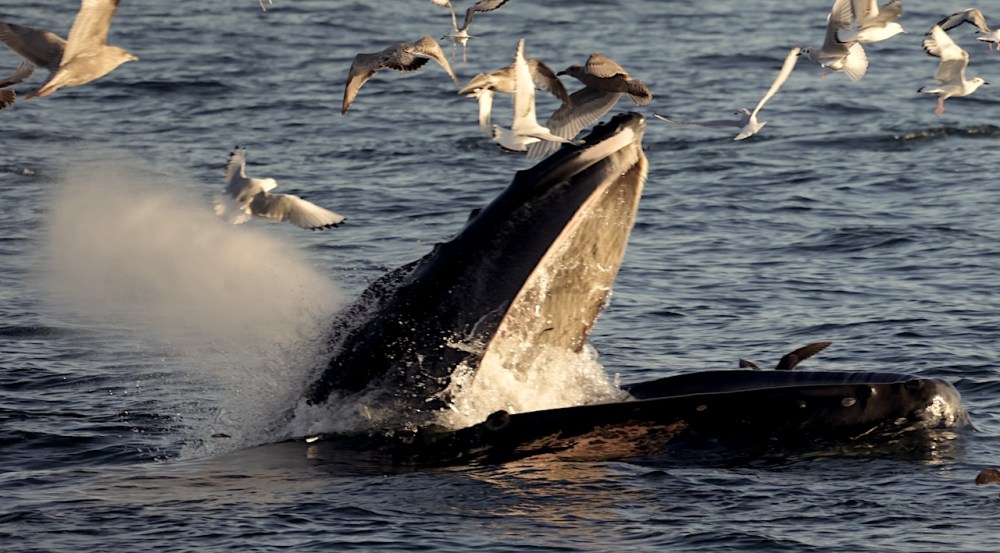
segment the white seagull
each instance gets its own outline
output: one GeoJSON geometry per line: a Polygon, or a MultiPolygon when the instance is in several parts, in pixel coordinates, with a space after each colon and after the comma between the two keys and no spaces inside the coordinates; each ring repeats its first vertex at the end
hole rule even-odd
{"type": "Polygon", "coordinates": [[[969,8],[953,14],[943,19],[936,24],[944,30],[948,31],[955,27],[964,23],[968,23],[977,27],[978,31],[986,36],[977,37],[977,40],[987,43],[990,50],[995,44],[999,53],[1000,51],[1000,29],[991,29],[981,11],[975,8],[969,8]]]}
{"type": "Polygon", "coordinates": [[[929,32],[929,37],[924,39],[923,46],[929,55],[937,57],[941,60],[934,77],[939,85],[919,88],[917,92],[939,95],[935,114],[939,116],[943,114],[945,100],[951,97],[967,96],[984,84],[989,84],[979,76],[967,81],[965,73],[969,62],[969,54],[956,44],[942,27],[935,25],[929,32]]]}
{"type": "Polygon", "coordinates": [[[288,221],[300,227],[314,230],[335,227],[344,221],[345,217],[294,195],[268,193],[278,185],[276,181],[270,178],[260,179],[246,177],[246,149],[237,146],[230,155],[226,170],[226,187],[224,193],[216,195],[214,208],[215,214],[232,224],[242,224],[254,216],[275,221],[288,221]]]}
{"type": "Polygon", "coordinates": [[[778,74],[768,90],[760,100],[752,112],[743,107],[737,113],[740,117],[734,120],[681,121],[672,119],[654,112],[654,116],[668,123],[696,125],[710,127],[737,127],[741,130],[734,140],[743,140],[757,133],[766,125],[768,121],[758,122],[757,115],[767,101],[776,94],[792,72],[799,58],[800,48],[796,47],[789,51],[778,74]]]}
{"type": "Polygon", "coordinates": [[[452,29],[449,33],[442,36],[442,40],[448,40],[452,42],[453,50],[452,60],[455,60],[457,53],[457,46],[461,45],[463,49],[463,56],[462,61],[467,63],[467,43],[472,38],[476,38],[469,34],[466,27],[459,28],[457,21],[457,16],[454,8],[450,0],[429,0],[433,4],[442,7],[446,7],[450,10],[452,22],[452,29]]]}
{"type": "Polygon", "coordinates": [[[858,42],[867,43],[881,41],[905,32],[902,26],[895,21],[902,15],[901,0],[891,0],[880,9],[877,0],[852,0],[852,9],[856,20],[857,30],[838,33],[838,39],[844,42],[858,42]]]}
{"type": "MultiPolygon", "coordinates": [[[[857,82],[864,76],[868,67],[868,59],[862,46],[859,42],[849,43],[841,42],[838,38],[838,33],[851,27],[853,16],[853,11],[850,0],[835,0],[830,13],[828,14],[826,32],[823,44],[818,50],[813,48],[803,48],[801,54],[821,67],[827,68],[834,72],[844,72],[852,81],[857,82]]],[[[826,77],[832,73],[824,73],[819,77],[826,77]]]]}
{"type": "MultiPolygon", "coordinates": [[[[479,107],[479,119],[480,127],[486,131],[490,131],[493,98],[495,93],[514,94],[514,81],[515,65],[512,64],[488,73],[478,73],[458,92],[469,97],[477,98],[479,107]]],[[[535,87],[548,91],[564,103],[570,102],[569,95],[561,82],[556,75],[546,64],[536,59],[526,59],[535,87]]]]}
{"type": "Polygon", "coordinates": [[[526,151],[529,144],[541,141],[576,144],[581,143],[552,134],[547,127],[540,126],[536,118],[535,105],[535,86],[529,66],[524,56],[524,38],[518,42],[514,63],[513,123],[510,130],[498,125],[493,125],[492,139],[502,147],[512,151],[526,151]]]}

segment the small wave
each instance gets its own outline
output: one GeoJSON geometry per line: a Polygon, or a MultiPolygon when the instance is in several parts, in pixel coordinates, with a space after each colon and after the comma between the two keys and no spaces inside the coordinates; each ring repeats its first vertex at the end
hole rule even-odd
{"type": "Polygon", "coordinates": [[[891,135],[893,140],[898,141],[930,140],[950,137],[955,136],[960,137],[983,138],[990,138],[1000,136],[1000,126],[992,125],[976,125],[968,127],[944,127],[914,130],[891,135]]]}

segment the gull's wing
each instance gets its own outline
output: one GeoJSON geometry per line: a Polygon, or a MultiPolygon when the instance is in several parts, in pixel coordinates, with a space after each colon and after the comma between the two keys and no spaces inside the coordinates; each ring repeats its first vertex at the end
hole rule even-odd
{"type": "Polygon", "coordinates": [[[453,26],[453,31],[458,31],[457,16],[454,7],[450,1],[451,0],[429,0],[433,4],[442,7],[446,7],[450,9],[453,26]]]}
{"type": "MultiPolygon", "coordinates": [[[[598,90],[586,86],[570,95],[571,102],[563,105],[555,111],[545,124],[552,134],[567,139],[572,139],[584,128],[594,123],[608,112],[620,99],[622,93],[610,93],[598,90]]],[[[535,159],[549,155],[561,146],[557,143],[543,141],[528,146],[527,159],[535,159]]]]}
{"type": "Polygon", "coordinates": [[[676,120],[660,114],[654,113],[654,117],[671,124],[689,125],[693,125],[709,127],[743,127],[744,123],[741,119],[719,120],[702,120],[698,121],[688,120],[676,120]]]}
{"type": "Polygon", "coordinates": [[[63,63],[73,59],[80,52],[96,47],[106,45],[108,33],[111,22],[120,0],[82,0],[80,9],[75,18],[67,38],[66,47],[63,58],[63,63]]]}
{"type": "MultiPolygon", "coordinates": [[[[342,114],[345,114],[355,99],[362,85],[375,75],[382,66],[383,53],[359,53],[355,57],[350,68],[346,83],[342,105],[342,114]]],[[[419,58],[425,64],[427,60],[424,58],[419,58]]]]}
{"type": "Polygon", "coordinates": [[[604,55],[599,53],[592,53],[588,58],[585,64],[584,68],[587,73],[600,78],[608,78],[621,75],[629,79],[629,74],[621,65],[604,55]]]}
{"type": "Polygon", "coordinates": [[[753,370],[761,370],[759,366],[753,362],[748,360],[743,359],[739,359],[738,364],[740,368],[749,368],[753,370]]]}
{"type": "Polygon", "coordinates": [[[473,95],[478,99],[479,115],[479,125],[484,130],[489,131],[494,93],[492,89],[488,88],[479,88],[473,95]]]}
{"type": "Polygon", "coordinates": [[[469,81],[466,85],[459,89],[458,94],[468,94],[472,93],[477,89],[490,88],[494,86],[495,79],[495,75],[512,67],[511,65],[497,70],[491,73],[478,73],[473,77],[469,81]]]}
{"type": "Polygon", "coordinates": [[[66,41],[57,35],[47,31],[0,22],[0,42],[4,43],[12,50],[35,65],[54,71],[59,67],[65,47],[66,41]]]}
{"type": "Polygon", "coordinates": [[[770,87],[758,103],[752,112],[749,118],[753,119],[768,100],[775,95],[791,74],[799,58],[800,48],[794,47],[788,53],[779,72],[770,87]]]}
{"type": "Polygon", "coordinates": [[[249,183],[245,172],[246,162],[246,149],[238,146],[230,153],[225,172],[226,187],[225,191],[229,196],[233,198],[237,197],[240,193],[249,183]]]}
{"type": "Polygon", "coordinates": [[[826,341],[821,342],[812,343],[788,353],[781,358],[774,370],[791,370],[801,362],[830,346],[832,342],[826,341]]]}
{"type": "Polygon", "coordinates": [[[14,90],[9,88],[4,89],[0,89],[0,110],[4,109],[15,103],[16,99],[16,94],[14,90]]]}
{"type": "MultiPolygon", "coordinates": [[[[876,7],[875,15],[870,18],[872,24],[885,24],[895,21],[901,17],[903,12],[901,0],[890,0],[888,3],[882,6],[880,12],[876,7]]],[[[873,4],[876,3],[872,0],[873,4]]]]}
{"type": "Polygon", "coordinates": [[[847,54],[847,47],[838,39],[837,34],[840,30],[850,28],[853,16],[853,10],[851,6],[851,0],[835,0],[828,18],[825,37],[821,50],[822,54],[827,55],[831,55],[839,53],[847,54]]]}
{"type": "Polygon", "coordinates": [[[251,211],[256,216],[274,220],[291,222],[299,227],[316,230],[338,226],[346,219],[341,215],[294,195],[284,194],[257,194],[250,205],[251,211]]]}
{"type": "Polygon", "coordinates": [[[948,33],[936,24],[930,31],[930,37],[923,39],[923,47],[928,54],[942,59],[934,77],[939,83],[956,82],[965,82],[965,70],[969,61],[968,53],[955,43],[948,33]]]}
{"type": "MultiPolygon", "coordinates": [[[[433,37],[426,35],[416,42],[403,47],[419,59],[433,59],[444,68],[455,84],[460,84],[450,65],[444,52],[441,48],[439,43],[433,37]]],[[[419,68],[422,63],[414,68],[419,68]]]]}
{"type": "Polygon", "coordinates": [[[551,93],[564,103],[571,101],[569,95],[564,86],[555,73],[544,63],[536,59],[528,59],[527,61],[533,81],[538,87],[551,93]]]}
{"type": "MultiPolygon", "coordinates": [[[[953,14],[939,21],[936,26],[941,27],[945,32],[964,23],[968,23],[977,27],[980,32],[987,33],[992,32],[980,10],[973,8],[969,8],[953,14]]],[[[929,36],[932,31],[928,31],[929,36]]]]}
{"type": "Polygon", "coordinates": [[[479,0],[466,11],[465,19],[461,30],[466,30],[471,23],[475,12],[487,12],[495,10],[507,3],[510,0],[479,0]]]}
{"type": "Polygon", "coordinates": [[[867,70],[869,63],[866,53],[861,43],[855,41],[849,48],[846,55],[843,59],[844,66],[842,70],[853,82],[857,82],[863,77],[867,70]]]}
{"type": "Polygon", "coordinates": [[[524,56],[524,39],[520,38],[518,43],[514,60],[514,72],[513,119],[511,130],[517,132],[518,130],[538,127],[535,106],[535,87],[528,64],[524,56]]]}
{"type": "Polygon", "coordinates": [[[878,0],[851,0],[851,6],[854,16],[860,23],[877,16],[879,13],[878,0]]]}
{"type": "Polygon", "coordinates": [[[22,60],[16,69],[8,76],[0,80],[0,89],[9,87],[22,82],[28,78],[33,74],[35,68],[33,64],[27,60],[22,60]]]}

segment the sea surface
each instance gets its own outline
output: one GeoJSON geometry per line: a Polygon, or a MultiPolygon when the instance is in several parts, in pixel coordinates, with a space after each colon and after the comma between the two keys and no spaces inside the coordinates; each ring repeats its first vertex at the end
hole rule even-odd
{"type": "MultiPolygon", "coordinates": [[[[644,141],[650,175],[614,293],[592,336],[588,364],[556,367],[549,383],[573,381],[580,371],[613,384],[700,370],[734,368],[741,357],[770,367],[787,351],[816,340],[834,344],[798,369],[891,371],[949,380],[961,393],[973,425],[915,452],[827,451],[727,462],[658,458],[593,462],[537,458],[501,465],[414,470],[283,440],[336,425],[335,416],[315,411],[287,422],[312,372],[326,361],[324,335],[337,311],[380,274],[419,257],[458,231],[471,211],[494,198],[529,161],[492,145],[477,127],[477,109],[433,62],[414,74],[380,73],[365,85],[346,117],[338,111],[353,55],[449,31],[450,15],[425,0],[360,1],[278,0],[263,13],[254,0],[196,2],[125,0],[117,11],[108,40],[141,58],[92,83],[0,111],[0,520],[0,551],[110,551],[996,551],[1000,487],[974,484],[979,469],[1000,466],[1000,97],[1000,54],[979,43],[968,24],[951,32],[970,55],[969,73],[993,82],[934,116],[935,97],[914,92],[931,81],[938,62],[920,49],[924,31],[966,3],[905,0],[904,35],[868,47],[869,73],[857,84],[803,61],[759,116],[770,123],[756,137],[734,143],[735,129],[669,125],[652,118],[653,111],[684,119],[724,119],[763,96],[791,46],[820,46],[830,1],[515,0],[474,20],[467,62],[452,62],[461,81],[510,63],[518,37],[525,37],[527,53],[558,70],[603,52],[651,87],[655,99],[643,108],[622,100],[612,113],[636,109],[649,118],[644,141]],[[346,215],[343,227],[319,232],[258,220],[232,228],[212,214],[212,197],[222,190],[226,157],[236,144],[248,148],[250,176],[277,178],[280,188],[346,215]]],[[[76,2],[3,0],[0,20],[67,33],[76,2]]],[[[546,387],[519,392],[540,405],[594,401],[580,385],[578,397],[547,397],[546,387]]],[[[509,125],[510,100],[498,94],[493,118],[509,125]]],[[[0,74],[15,68],[18,57],[0,47],[0,74]]],[[[557,101],[540,91],[537,110],[543,120],[557,101]]],[[[40,69],[21,92],[45,79],[40,69]]]]}

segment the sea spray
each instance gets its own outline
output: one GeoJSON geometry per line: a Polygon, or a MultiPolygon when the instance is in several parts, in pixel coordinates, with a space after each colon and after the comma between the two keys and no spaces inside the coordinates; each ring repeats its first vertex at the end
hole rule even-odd
{"type": "Polygon", "coordinates": [[[128,326],[138,339],[163,349],[175,358],[168,366],[184,368],[174,377],[202,385],[203,403],[163,397],[164,405],[183,405],[192,411],[180,413],[192,435],[184,437],[183,455],[205,455],[285,438],[284,416],[298,402],[312,369],[325,362],[325,338],[331,317],[342,303],[340,290],[304,257],[297,246],[264,225],[232,227],[213,216],[209,195],[190,184],[132,165],[118,162],[68,167],[55,191],[50,215],[48,268],[45,281],[57,306],[65,313],[99,324],[103,321],[128,326]]]}

